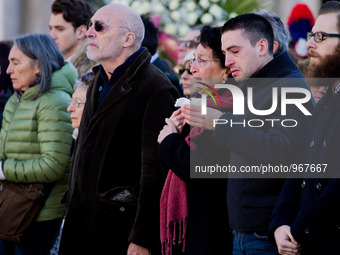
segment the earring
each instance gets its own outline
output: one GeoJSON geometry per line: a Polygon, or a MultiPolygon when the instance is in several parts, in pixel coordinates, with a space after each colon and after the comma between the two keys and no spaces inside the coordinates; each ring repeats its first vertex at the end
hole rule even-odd
{"type": "Polygon", "coordinates": [[[223,78],[222,83],[225,84],[227,83],[227,79],[223,78]]]}

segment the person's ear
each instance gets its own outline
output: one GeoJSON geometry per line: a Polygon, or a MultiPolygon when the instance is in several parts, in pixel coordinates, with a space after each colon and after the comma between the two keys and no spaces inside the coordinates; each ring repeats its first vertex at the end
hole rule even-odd
{"type": "Polygon", "coordinates": [[[35,60],[35,73],[38,77],[40,74],[40,62],[37,60],[35,60]]]}
{"type": "Polygon", "coordinates": [[[77,39],[81,39],[85,38],[85,37],[87,30],[87,26],[83,25],[79,26],[77,29],[76,27],[75,34],[77,39]]]}
{"type": "Polygon", "coordinates": [[[279,43],[276,41],[274,41],[273,48],[273,52],[274,54],[277,50],[279,46],[279,43]]]}
{"type": "Polygon", "coordinates": [[[124,42],[123,43],[123,48],[129,47],[133,45],[135,42],[135,38],[136,40],[135,34],[131,32],[126,33],[124,34],[125,38],[124,42]]]}
{"type": "Polygon", "coordinates": [[[266,55],[268,52],[268,41],[264,38],[263,38],[259,40],[257,44],[259,49],[259,55],[262,56],[266,55]]]}

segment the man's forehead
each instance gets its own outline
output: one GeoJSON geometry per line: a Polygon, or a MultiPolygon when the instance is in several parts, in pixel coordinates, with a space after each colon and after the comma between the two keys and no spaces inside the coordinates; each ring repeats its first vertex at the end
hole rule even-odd
{"type": "Polygon", "coordinates": [[[328,14],[324,14],[317,17],[315,24],[312,30],[314,32],[336,33],[338,33],[339,32],[337,26],[337,15],[334,13],[330,13],[328,14]]]}
{"type": "Polygon", "coordinates": [[[244,32],[242,29],[239,29],[235,30],[231,30],[227,31],[222,34],[222,45],[225,46],[230,47],[227,45],[239,45],[246,40],[249,40],[244,36],[244,32]]]}

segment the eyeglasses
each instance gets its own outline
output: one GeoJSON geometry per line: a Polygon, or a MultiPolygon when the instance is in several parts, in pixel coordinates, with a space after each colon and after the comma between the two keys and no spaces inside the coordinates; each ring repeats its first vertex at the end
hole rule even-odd
{"type": "Polygon", "coordinates": [[[71,99],[71,100],[70,104],[74,104],[76,108],[77,108],[81,107],[79,106],[86,103],[86,101],[82,101],[78,99],[71,99]]]}
{"type": "MultiPolygon", "coordinates": [[[[127,29],[129,32],[129,29],[125,27],[120,27],[112,26],[105,24],[102,22],[98,20],[97,19],[94,23],[94,28],[96,32],[100,32],[106,27],[118,28],[127,29]]],[[[93,24],[92,21],[89,21],[87,25],[87,30],[89,30],[90,26],[91,28],[93,24]]]]}
{"type": "Polygon", "coordinates": [[[196,62],[196,63],[199,67],[203,67],[208,61],[214,61],[214,62],[217,60],[205,60],[200,58],[198,59],[192,58],[194,59],[190,59],[190,66],[193,66],[194,63],[196,62]]]}
{"type": "Polygon", "coordinates": [[[191,40],[181,40],[180,43],[180,45],[184,44],[185,47],[191,49],[191,48],[195,48],[197,45],[197,43],[195,41],[191,40]]]}
{"type": "Polygon", "coordinates": [[[180,75],[182,75],[186,70],[190,76],[191,74],[192,76],[192,73],[188,67],[188,69],[182,68],[184,69],[180,69],[178,70],[179,74],[180,75]]]}
{"type": "Polygon", "coordinates": [[[313,36],[314,41],[317,43],[319,43],[323,41],[325,37],[340,37],[340,34],[330,34],[321,32],[317,32],[313,33],[314,32],[308,32],[307,35],[307,40],[310,40],[313,36]]]}

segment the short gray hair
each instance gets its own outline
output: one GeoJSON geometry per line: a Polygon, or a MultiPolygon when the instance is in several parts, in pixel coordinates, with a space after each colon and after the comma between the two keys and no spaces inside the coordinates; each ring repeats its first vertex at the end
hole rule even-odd
{"type": "Polygon", "coordinates": [[[274,41],[278,41],[278,48],[276,52],[275,51],[274,56],[276,56],[282,52],[284,51],[288,51],[289,38],[287,29],[283,23],[278,15],[272,12],[270,12],[266,10],[261,9],[255,13],[265,18],[269,21],[273,29],[274,35],[274,41]]]}
{"type": "Polygon", "coordinates": [[[46,90],[50,89],[51,83],[52,73],[55,71],[60,69],[64,64],[64,59],[62,54],[58,48],[54,41],[49,35],[43,34],[30,34],[14,38],[14,44],[27,56],[34,61],[34,60],[38,60],[40,65],[40,75],[38,81],[40,84],[38,89],[35,95],[31,98],[32,100],[36,99],[42,95],[46,90]]]}

